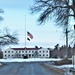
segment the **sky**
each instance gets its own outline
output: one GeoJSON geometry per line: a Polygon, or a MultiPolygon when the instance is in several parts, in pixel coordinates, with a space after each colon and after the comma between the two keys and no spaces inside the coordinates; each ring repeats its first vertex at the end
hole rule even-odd
{"type": "Polygon", "coordinates": [[[54,22],[50,21],[47,22],[43,25],[38,25],[37,18],[38,20],[39,14],[40,13],[34,14],[32,15],[30,10],[30,6],[32,6],[34,2],[32,1],[34,0],[0,0],[0,8],[4,10],[4,13],[2,14],[0,14],[4,19],[5,20],[0,23],[0,28],[4,28],[6,27],[11,30],[9,31],[12,32],[16,31],[18,33],[19,43],[20,44],[13,46],[12,44],[12,47],[26,47],[24,46],[29,47],[35,47],[35,46],[48,48],[52,48],[57,44],[61,45],[60,46],[65,44],[65,38],[63,33],[61,29],[62,28],[57,27],[54,22]],[[27,31],[28,31],[33,35],[33,39],[30,40],[32,41],[28,41],[26,38],[27,38],[27,31]]]}

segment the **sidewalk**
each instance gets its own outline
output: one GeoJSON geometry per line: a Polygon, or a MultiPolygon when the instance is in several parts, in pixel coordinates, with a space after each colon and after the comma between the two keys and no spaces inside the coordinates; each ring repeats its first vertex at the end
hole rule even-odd
{"type": "Polygon", "coordinates": [[[64,70],[54,67],[54,66],[47,63],[43,64],[47,67],[52,69],[61,74],[64,74],[66,72],[64,70]]]}

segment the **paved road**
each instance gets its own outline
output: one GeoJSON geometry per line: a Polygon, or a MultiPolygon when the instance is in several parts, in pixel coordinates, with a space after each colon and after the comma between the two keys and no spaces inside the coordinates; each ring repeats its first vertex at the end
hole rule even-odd
{"type": "Polygon", "coordinates": [[[50,68],[50,70],[48,67],[48,70],[46,66],[46,68],[42,65],[41,64],[43,63],[8,63],[8,65],[1,67],[0,68],[0,75],[64,75],[62,74],[61,74],[57,72],[56,72],[50,68]]]}

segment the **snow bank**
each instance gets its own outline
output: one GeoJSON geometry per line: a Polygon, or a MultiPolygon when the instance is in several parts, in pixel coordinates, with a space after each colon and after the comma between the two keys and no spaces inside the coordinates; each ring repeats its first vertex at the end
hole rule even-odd
{"type": "Polygon", "coordinates": [[[26,59],[18,58],[11,59],[13,58],[10,58],[6,59],[0,59],[0,62],[33,62],[46,61],[58,61],[62,59],[55,59],[49,58],[51,59],[47,58],[49,59],[45,58],[30,58],[26,59]]]}
{"type": "Polygon", "coordinates": [[[74,75],[72,74],[74,73],[70,72],[70,68],[73,68],[73,64],[67,64],[67,65],[55,66],[53,67],[59,68],[65,71],[64,74],[65,75],[74,75]]]}

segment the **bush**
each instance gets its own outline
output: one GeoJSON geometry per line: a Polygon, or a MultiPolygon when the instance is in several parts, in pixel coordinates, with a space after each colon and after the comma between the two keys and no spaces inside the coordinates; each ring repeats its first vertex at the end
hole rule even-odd
{"type": "Polygon", "coordinates": [[[55,62],[55,65],[61,65],[68,64],[72,64],[72,61],[70,60],[65,60],[67,59],[63,60],[65,59],[58,61],[55,62]]]}

